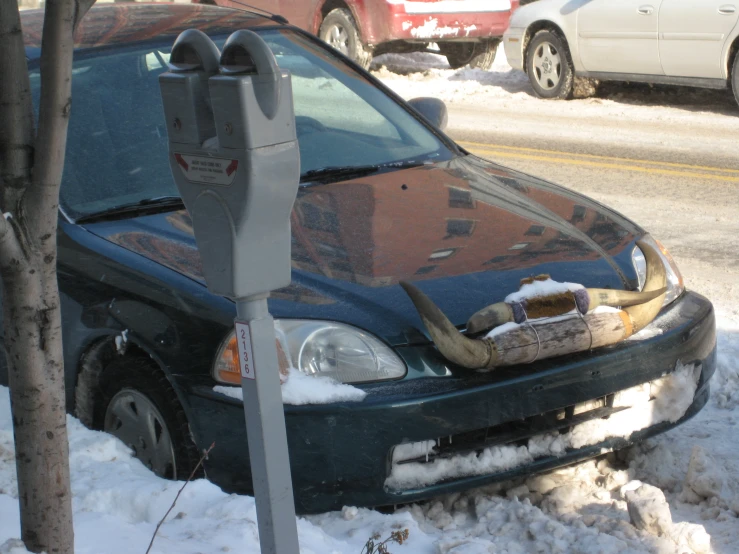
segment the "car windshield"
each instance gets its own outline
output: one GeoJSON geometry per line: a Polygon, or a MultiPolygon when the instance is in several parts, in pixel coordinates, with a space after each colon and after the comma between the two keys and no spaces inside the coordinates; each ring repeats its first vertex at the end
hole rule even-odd
{"type": "MultiPolygon", "coordinates": [[[[60,199],[62,207],[68,215],[76,219],[138,202],[179,195],[168,164],[168,142],[157,76],[166,70],[171,44],[87,53],[77,56],[73,70],[73,108],[69,126],[68,146],[60,199]]],[[[346,168],[376,166],[391,168],[399,165],[427,163],[449,159],[454,155],[437,136],[383,91],[310,38],[285,28],[258,31],[276,55],[279,66],[291,72],[303,180],[320,181],[327,168],[340,168],[350,178],[346,168]]],[[[37,98],[40,82],[35,71],[32,75],[32,85],[37,98]]],[[[228,37],[213,37],[220,48],[228,37]]]]}

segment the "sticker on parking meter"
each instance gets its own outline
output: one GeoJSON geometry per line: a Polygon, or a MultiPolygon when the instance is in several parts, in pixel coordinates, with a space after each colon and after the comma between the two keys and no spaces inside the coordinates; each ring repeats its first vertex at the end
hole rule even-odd
{"type": "Polygon", "coordinates": [[[228,186],[233,183],[238,167],[238,160],[227,159],[202,156],[196,156],[188,154],[174,153],[175,159],[183,174],[188,181],[203,184],[210,184],[224,186],[228,186]]]}
{"type": "Polygon", "coordinates": [[[250,379],[255,379],[255,368],[253,362],[253,356],[250,329],[249,324],[236,321],[235,326],[240,366],[241,374],[243,378],[250,379]]]}

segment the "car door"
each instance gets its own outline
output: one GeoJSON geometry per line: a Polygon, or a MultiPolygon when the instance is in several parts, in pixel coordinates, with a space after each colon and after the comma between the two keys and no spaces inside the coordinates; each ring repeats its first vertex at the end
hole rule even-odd
{"type": "Polygon", "coordinates": [[[726,40],[739,19],[739,0],[663,0],[659,15],[659,47],[663,70],[667,76],[676,76],[714,78],[724,78],[721,60],[726,40]]]}
{"type": "Polygon", "coordinates": [[[578,47],[582,64],[587,71],[638,74],[663,75],[659,57],[658,34],[658,16],[662,0],[591,0],[584,2],[578,11],[577,19],[578,47]]]}

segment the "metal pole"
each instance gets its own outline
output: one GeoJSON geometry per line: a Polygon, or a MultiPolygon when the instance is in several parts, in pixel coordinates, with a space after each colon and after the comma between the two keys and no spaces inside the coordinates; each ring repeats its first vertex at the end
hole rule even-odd
{"type": "Polygon", "coordinates": [[[262,554],[299,554],[299,546],[288,450],[273,318],[269,314],[266,295],[236,299],[237,317],[235,324],[241,366],[242,384],[248,443],[262,554]]]}

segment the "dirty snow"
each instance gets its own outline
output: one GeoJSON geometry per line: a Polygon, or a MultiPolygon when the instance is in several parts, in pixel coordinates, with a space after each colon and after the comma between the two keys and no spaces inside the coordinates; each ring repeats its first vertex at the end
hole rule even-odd
{"type": "MultiPolygon", "coordinates": [[[[329,377],[323,376],[309,376],[294,368],[289,368],[289,377],[281,387],[283,403],[291,405],[324,404],[336,402],[357,402],[363,400],[366,396],[366,392],[353,386],[341,383],[329,377]]],[[[214,387],[214,391],[243,401],[243,389],[239,386],[219,386],[214,387]]]]}

